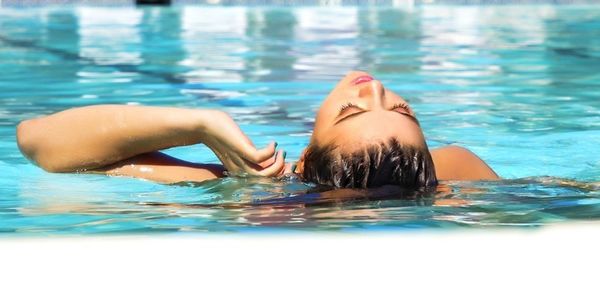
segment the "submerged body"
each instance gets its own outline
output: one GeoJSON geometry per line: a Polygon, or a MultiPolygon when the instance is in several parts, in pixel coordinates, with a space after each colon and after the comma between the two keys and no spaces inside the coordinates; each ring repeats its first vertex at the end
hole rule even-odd
{"type": "Polygon", "coordinates": [[[391,139],[403,146],[416,147],[431,157],[432,165],[431,170],[439,180],[486,180],[498,179],[498,175],[483,161],[467,149],[455,145],[429,150],[415,114],[403,98],[385,88],[380,82],[363,72],[352,72],[343,78],[325,100],[318,112],[310,145],[296,163],[285,163],[283,151],[276,151],[275,142],[262,149],[257,149],[243,133],[228,114],[217,110],[117,105],[100,105],[69,109],[55,114],[22,122],[17,129],[17,137],[19,148],[28,159],[50,172],[84,172],[136,177],[164,183],[175,183],[185,181],[197,182],[222,177],[226,175],[248,175],[272,177],[293,173],[306,177],[306,168],[320,170],[336,164],[307,163],[307,152],[313,151],[315,147],[329,147],[328,153],[338,158],[346,154],[364,150],[367,145],[391,139]],[[221,160],[222,164],[200,164],[177,159],[160,152],[163,149],[200,143],[207,145],[221,160]]]}

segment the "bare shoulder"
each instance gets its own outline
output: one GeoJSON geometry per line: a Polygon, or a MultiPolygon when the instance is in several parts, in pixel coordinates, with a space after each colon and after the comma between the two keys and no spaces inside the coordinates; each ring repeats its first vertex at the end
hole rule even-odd
{"type": "Polygon", "coordinates": [[[499,179],[498,175],[484,161],[471,151],[463,147],[452,145],[430,150],[435,165],[437,178],[441,180],[492,180],[499,179]]]}
{"type": "Polygon", "coordinates": [[[446,146],[430,150],[432,156],[435,155],[445,157],[466,157],[470,158],[475,157],[479,158],[477,155],[468,149],[460,146],[454,145],[448,145],[450,146],[446,146]]]}

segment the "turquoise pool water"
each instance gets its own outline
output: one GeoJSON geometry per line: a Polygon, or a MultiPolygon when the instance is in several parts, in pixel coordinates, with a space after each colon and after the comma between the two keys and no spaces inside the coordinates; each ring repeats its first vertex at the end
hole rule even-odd
{"type": "MultiPolygon", "coordinates": [[[[287,231],[440,228],[512,226],[537,226],[566,221],[600,220],[600,94],[600,6],[422,6],[409,10],[347,7],[263,8],[185,6],[172,8],[0,8],[0,232],[28,234],[67,234],[133,232],[246,231],[282,229],[287,231]],[[394,90],[408,98],[419,116],[431,148],[457,143],[479,154],[506,180],[498,182],[444,182],[442,192],[407,200],[395,199],[314,205],[309,197],[297,198],[312,187],[295,181],[228,179],[184,186],[169,186],[136,179],[74,174],[49,174],[29,163],[16,149],[15,128],[18,121],[76,106],[109,103],[222,109],[230,113],[258,146],[275,139],[288,152],[287,160],[295,160],[308,142],[315,109],[336,81],[352,68],[369,71],[394,90]]],[[[217,162],[217,158],[202,145],[168,150],[171,155],[198,162],[217,162]]]]}

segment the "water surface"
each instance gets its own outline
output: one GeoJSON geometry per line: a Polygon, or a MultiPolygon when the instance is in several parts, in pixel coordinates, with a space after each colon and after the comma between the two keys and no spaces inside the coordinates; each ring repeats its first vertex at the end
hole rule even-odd
{"type": "MultiPolygon", "coordinates": [[[[421,6],[409,11],[390,8],[347,7],[265,8],[183,6],[171,8],[0,8],[0,231],[8,233],[66,234],[153,231],[175,232],[196,231],[250,231],[281,228],[290,231],[480,227],[514,226],[531,227],[566,221],[600,219],[600,191],[596,182],[600,180],[600,8],[593,6],[421,6]],[[287,152],[287,160],[295,160],[307,144],[319,103],[340,77],[353,68],[368,71],[409,100],[418,115],[431,148],[452,144],[467,147],[482,157],[506,180],[498,182],[445,182],[439,192],[408,199],[360,200],[322,204],[314,203],[310,195],[299,198],[313,187],[290,178],[283,181],[230,179],[180,186],[169,186],[136,179],[74,174],[48,174],[30,163],[17,151],[14,126],[21,120],[79,106],[108,103],[219,109],[229,112],[258,146],[275,139],[287,152]]],[[[167,153],[193,162],[217,162],[217,158],[204,146],[169,149],[167,153]]]]}

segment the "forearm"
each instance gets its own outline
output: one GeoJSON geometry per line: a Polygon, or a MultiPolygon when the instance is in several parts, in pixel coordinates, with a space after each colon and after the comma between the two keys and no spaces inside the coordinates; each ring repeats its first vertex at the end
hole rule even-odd
{"type": "Polygon", "coordinates": [[[224,166],[215,164],[205,164],[193,163],[181,160],[159,152],[152,152],[135,156],[104,167],[87,171],[89,173],[98,173],[117,176],[126,176],[146,179],[152,181],[169,184],[181,182],[201,182],[207,180],[223,177],[224,166]]]}
{"type": "Polygon", "coordinates": [[[100,167],[140,154],[176,146],[189,145],[202,142],[204,124],[209,121],[212,113],[220,111],[141,106],[113,105],[99,105],[70,109],[47,116],[22,122],[17,129],[17,137],[19,148],[30,159],[46,170],[56,172],[63,172],[88,169],[100,167]]]}

